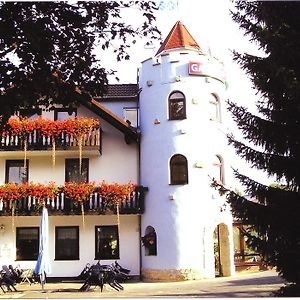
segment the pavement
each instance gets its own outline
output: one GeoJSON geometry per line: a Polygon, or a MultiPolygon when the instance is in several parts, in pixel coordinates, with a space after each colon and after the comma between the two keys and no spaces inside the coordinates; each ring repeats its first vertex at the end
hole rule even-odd
{"type": "Polygon", "coordinates": [[[275,297],[271,294],[285,284],[273,269],[267,271],[248,273],[240,273],[231,277],[223,277],[190,281],[176,282],[134,282],[123,283],[124,290],[118,291],[112,289],[109,285],[105,285],[102,294],[99,287],[93,287],[87,292],[79,292],[82,283],[45,283],[44,293],[40,284],[33,284],[23,283],[16,286],[18,292],[9,292],[4,294],[0,289],[0,299],[14,299],[18,298],[23,299],[73,299],[80,298],[84,299],[103,298],[160,298],[166,297],[170,298],[181,297],[187,298],[192,297],[196,298],[200,297],[217,298],[233,298],[238,297],[240,298],[275,297]]]}

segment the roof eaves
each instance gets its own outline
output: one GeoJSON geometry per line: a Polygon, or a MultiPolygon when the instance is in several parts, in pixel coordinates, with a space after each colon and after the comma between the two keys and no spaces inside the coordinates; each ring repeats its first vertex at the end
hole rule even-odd
{"type": "MultiPolygon", "coordinates": [[[[82,105],[83,105],[95,113],[121,132],[124,133],[126,143],[131,143],[132,141],[137,142],[139,142],[140,133],[134,128],[130,126],[127,122],[116,115],[96,100],[92,98],[88,99],[86,99],[80,98],[80,101],[82,105]]],[[[77,87],[76,92],[82,96],[82,92],[77,87]]]]}

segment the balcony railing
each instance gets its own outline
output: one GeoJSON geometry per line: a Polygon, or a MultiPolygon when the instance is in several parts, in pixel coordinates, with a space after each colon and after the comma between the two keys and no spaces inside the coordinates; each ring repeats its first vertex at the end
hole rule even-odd
{"type": "MultiPolygon", "coordinates": [[[[41,209],[40,205],[34,198],[30,196],[24,199],[19,199],[14,202],[5,202],[0,199],[0,216],[8,216],[13,214],[16,216],[22,216],[39,215],[41,209]]],[[[82,212],[80,204],[64,197],[64,193],[60,193],[59,195],[46,201],[46,205],[49,215],[80,215],[82,212]]],[[[144,211],[144,195],[147,188],[139,186],[127,197],[126,201],[119,203],[119,214],[142,214],[144,211]]],[[[84,214],[106,214],[117,213],[116,208],[111,209],[107,207],[100,194],[96,192],[91,194],[89,198],[84,203],[84,214]]]]}
{"type": "MultiPolygon", "coordinates": [[[[27,150],[51,150],[53,147],[53,142],[52,138],[41,134],[39,130],[35,129],[33,132],[28,133],[25,140],[19,136],[8,133],[4,135],[0,135],[0,151],[24,151],[25,141],[26,141],[27,150]]],[[[101,128],[93,128],[90,132],[83,135],[83,140],[82,145],[83,149],[98,149],[101,153],[101,128]]],[[[60,150],[67,150],[78,149],[79,141],[75,137],[68,133],[62,132],[59,136],[54,139],[55,143],[55,149],[60,150]]]]}

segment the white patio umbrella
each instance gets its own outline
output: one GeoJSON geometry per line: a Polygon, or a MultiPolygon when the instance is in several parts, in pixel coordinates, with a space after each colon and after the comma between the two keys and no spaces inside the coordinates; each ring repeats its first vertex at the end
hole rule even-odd
{"type": "Polygon", "coordinates": [[[51,273],[51,268],[48,249],[48,241],[49,237],[48,230],[48,212],[46,207],[43,207],[40,225],[39,247],[39,253],[36,265],[35,270],[34,269],[35,274],[39,275],[41,284],[42,285],[42,289],[44,292],[44,285],[46,281],[46,275],[50,273],[51,273]]]}

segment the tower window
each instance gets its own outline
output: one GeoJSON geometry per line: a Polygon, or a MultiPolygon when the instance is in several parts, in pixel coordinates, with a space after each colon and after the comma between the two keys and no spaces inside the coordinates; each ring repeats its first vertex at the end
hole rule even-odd
{"type": "Polygon", "coordinates": [[[221,117],[220,102],[219,98],[214,94],[212,94],[211,93],[209,102],[210,108],[210,120],[215,121],[221,122],[221,117]]]}
{"type": "Polygon", "coordinates": [[[186,103],[184,94],[180,92],[176,91],[177,92],[172,92],[169,97],[169,120],[179,120],[186,119],[186,103]]]}
{"type": "Polygon", "coordinates": [[[212,176],[217,182],[225,184],[224,183],[224,175],[223,160],[220,155],[215,155],[213,163],[213,172],[212,176]]]}
{"type": "Polygon", "coordinates": [[[171,184],[176,185],[187,184],[188,182],[188,173],[187,160],[185,156],[178,154],[177,154],[173,156],[172,157],[170,161],[170,174],[171,184]]]}

